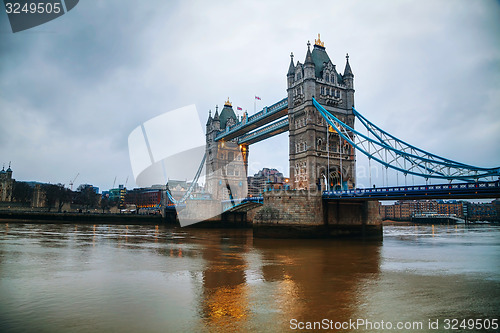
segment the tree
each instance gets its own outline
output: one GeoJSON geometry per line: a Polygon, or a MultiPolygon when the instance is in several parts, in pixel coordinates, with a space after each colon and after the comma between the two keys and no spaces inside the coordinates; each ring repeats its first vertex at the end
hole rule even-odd
{"type": "Polygon", "coordinates": [[[96,206],[98,202],[99,196],[95,191],[94,187],[91,185],[85,184],[81,184],[77,189],[77,202],[82,205],[86,207],[87,209],[96,207],[96,206]]]}
{"type": "Polygon", "coordinates": [[[28,183],[19,181],[14,181],[13,188],[12,197],[13,201],[21,203],[27,205],[31,203],[33,198],[33,189],[28,183]]]}
{"type": "Polygon", "coordinates": [[[104,196],[104,194],[101,198],[100,207],[101,205],[102,213],[104,213],[105,209],[109,209],[110,205],[109,199],[109,195],[104,196]]]}
{"type": "Polygon", "coordinates": [[[49,212],[54,205],[55,207],[56,201],[58,204],[58,212],[61,212],[62,207],[65,203],[70,201],[71,197],[71,191],[65,188],[63,184],[45,184],[41,187],[45,193],[46,198],[46,202],[49,212]]]}

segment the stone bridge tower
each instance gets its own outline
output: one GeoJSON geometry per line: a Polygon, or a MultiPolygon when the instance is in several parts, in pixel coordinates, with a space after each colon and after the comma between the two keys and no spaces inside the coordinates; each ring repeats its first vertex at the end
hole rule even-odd
{"type": "Polygon", "coordinates": [[[206,126],[206,186],[207,192],[211,194],[212,198],[216,200],[225,200],[247,197],[247,186],[248,146],[239,146],[236,138],[230,141],[215,141],[217,135],[231,126],[235,125],[238,121],[237,117],[228,98],[220,114],[217,107],[213,118],[210,113],[206,126]]]}
{"type": "Polygon", "coordinates": [[[323,191],[327,186],[327,179],[331,189],[355,187],[355,149],[343,140],[332,129],[328,132],[327,124],[311,102],[313,97],[331,113],[348,125],[354,128],[354,116],[352,110],[354,103],[354,95],[353,74],[350,67],[348,54],[346,58],[346,63],[343,75],[339,73],[329,57],[318,33],[318,38],[311,53],[309,41],[306,57],[303,64],[299,62],[295,64],[291,53],[291,60],[287,76],[288,89],[289,145],[290,179],[293,189],[317,190],[320,185],[323,191]]]}

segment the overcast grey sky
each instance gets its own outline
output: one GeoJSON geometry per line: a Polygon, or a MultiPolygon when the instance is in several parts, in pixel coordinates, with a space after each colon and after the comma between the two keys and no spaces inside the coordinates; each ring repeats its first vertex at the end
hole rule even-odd
{"type": "MultiPolygon", "coordinates": [[[[313,42],[319,32],[334,65],[343,72],[347,51],[354,74],[356,109],[370,120],[403,140],[439,155],[470,164],[487,167],[500,166],[500,5],[498,1],[160,1],[84,0],[65,15],[41,26],[15,34],[11,32],[5,11],[0,12],[0,164],[11,161],[15,179],[67,184],[79,172],[75,185],[88,182],[106,190],[112,186],[114,178],[122,185],[129,176],[127,187],[135,187],[128,155],[127,138],[131,131],[143,122],[167,111],[195,103],[204,126],[209,110],[222,105],[228,96],[235,106],[240,106],[252,113],[255,94],[261,97],[260,108],[286,97],[286,75],[292,50],[296,60],[304,61],[307,41],[313,42]]],[[[282,135],[250,147],[250,174],[265,166],[278,168],[288,176],[288,136],[282,135]]],[[[368,184],[366,177],[358,174],[358,184],[368,184]]],[[[367,162],[359,157],[359,166],[367,162]]]]}

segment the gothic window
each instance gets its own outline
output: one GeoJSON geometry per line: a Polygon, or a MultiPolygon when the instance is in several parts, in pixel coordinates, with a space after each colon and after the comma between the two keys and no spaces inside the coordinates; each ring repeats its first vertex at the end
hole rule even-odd
{"type": "Polygon", "coordinates": [[[320,89],[321,93],[320,91],[321,95],[324,95],[325,90],[324,87],[321,87],[320,89]]]}
{"type": "Polygon", "coordinates": [[[325,76],[326,82],[330,82],[330,78],[329,74],[326,74],[325,76]]]}
{"type": "Polygon", "coordinates": [[[299,89],[301,96],[302,94],[302,86],[300,86],[299,89]]]}
{"type": "Polygon", "coordinates": [[[330,88],[327,87],[326,90],[326,95],[330,95],[330,88]]]}
{"type": "Polygon", "coordinates": [[[234,152],[228,152],[228,160],[231,161],[234,159],[234,152]]]}

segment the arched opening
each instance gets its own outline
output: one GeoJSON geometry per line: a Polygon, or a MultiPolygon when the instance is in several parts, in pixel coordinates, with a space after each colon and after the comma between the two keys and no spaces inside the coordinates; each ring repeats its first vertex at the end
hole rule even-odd
{"type": "Polygon", "coordinates": [[[341,189],[340,182],[340,175],[338,171],[336,170],[330,171],[329,181],[330,189],[331,190],[339,190],[341,189]]]}

